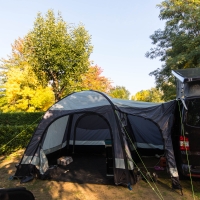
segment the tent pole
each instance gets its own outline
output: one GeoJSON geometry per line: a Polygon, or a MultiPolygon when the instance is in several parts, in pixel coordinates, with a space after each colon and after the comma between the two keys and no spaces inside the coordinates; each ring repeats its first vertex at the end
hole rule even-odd
{"type": "Polygon", "coordinates": [[[74,132],[73,147],[73,152],[72,152],[74,155],[75,151],[75,146],[76,134],[76,128],[74,132]]]}
{"type": "Polygon", "coordinates": [[[72,129],[71,131],[72,127],[71,125],[73,120],[73,115],[69,115],[68,126],[69,124],[67,131],[67,153],[69,153],[69,144],[71,133],[72,129]]]}

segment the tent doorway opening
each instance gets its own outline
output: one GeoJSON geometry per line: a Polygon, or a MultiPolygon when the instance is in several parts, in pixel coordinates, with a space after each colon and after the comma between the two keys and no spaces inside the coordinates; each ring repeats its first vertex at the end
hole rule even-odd
{"type": "Polygon", "coordinates": [[[69,116],[65,131],[66,145],[65,147],[55,152],[51,153],[47,155],[49,165],[57,165],[57,168],[53,172],[51,175],[51,178],[58,181],[63,181],[81,183],[109,184],[113,184],[113,178],[112,138],[110,128],[108,122],[101,116],[94,113],[83,113],[79,114],[74,114],[69,116]],[[62,165],[58,165],[57,164],[57,159],[63,156],[71,157],[74,160],[69,164],[64,166],[62,165]]]}

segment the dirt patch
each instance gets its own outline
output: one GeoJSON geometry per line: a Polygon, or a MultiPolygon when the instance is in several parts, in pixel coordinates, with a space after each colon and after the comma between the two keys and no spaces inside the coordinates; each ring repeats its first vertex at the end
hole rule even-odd
{"type": "MultiPolygon", "coordinates": [[[[136,184],[132,186],[132,190],[130,190],[126,187],[113,185],[115,183],[91,183],[88,181],[84,182],[72,181],[67,182],[63,181],[47,180],[43,180],[35,179],[32,181],[21,185],[19,180],[10,180],[9,177],[15,174],[15,164],[19,162],[23,151],[19,151],[7,157],[0,157],[0,188],[21,187],[25,187],[33,193],[37,200],[72,200],[76,199],[87,200],[112,199],[116,200],[121,199],[126,200],[133,199],[142,200],[146,199],[150,200],[161,199],[171,200],[176,199],[188,200],[193,199],[200,199],[200,179],[193,179],[192,182],[194,193],[192,191],[191,180],[185,180],[180,182],[182,186],[184,195],[180,197],[180,192],[176,190],[171,190],[171,181],[166,171],[157,171],[158,177],[158,182],[154,184],[152,182],[148,183],[144,180],[141,180],[136,184]]],[[[154,171],[153,167],[158,160],[155,158],[142,158],[145,164],[150,172],[154,171]]],[[[88,171],[87,174],[91,174],[94,172],[88,171]]],[[[142,165],[141,168],[143,170],[142,165]]]]}

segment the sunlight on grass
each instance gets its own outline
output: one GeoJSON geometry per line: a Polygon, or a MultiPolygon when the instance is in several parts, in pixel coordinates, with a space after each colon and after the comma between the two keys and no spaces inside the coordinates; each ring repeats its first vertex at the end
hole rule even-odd
{"type": "MultiPolygon", "coordinates": [[[[115,199],[133,199],[144,200],[148,195],[148,199],[159,199],[159,198],[149,185],[143,180],[141,180],[136,184],[132,186],[132,190],[130,190],[126,187],[113,185],[89,184],[85,183],[81,184],[69,182],[56,181],[35,179],[29,183],[20,184],[20,180],[9,180],[10,175],[14,174],[16,169],[14,164],[20,161],[19,160],[23,154],[21,150],[21,154],[17,152],[7,157],[1,158],[0,166],[0,187],[8,188],[11,187],[25,187],[32,192],[35,196],[37,200],[51,200],[79,199],[84,200],[115,199]]],[[[183,188],[183,196],[180,195],[180,191],[176,191],[171,189],[171,180],[161,173],[160,172],[159,180],[156,184],[165,200],[172,200],[176,199],[187,200],[193,199],[191,188],[191,184],[189,180],[180,181],[183,188]]],[[[200,200],[200,184],[199,180],[193,182],[195,194],[195,200],[200,200]]],[[[154,189],[156,187],[153,185],[154,189]]]]}
{"type": "Polygon", "coordinates": [[[13,170],[8,170],[8,174],[13,174],[13,170]]]}

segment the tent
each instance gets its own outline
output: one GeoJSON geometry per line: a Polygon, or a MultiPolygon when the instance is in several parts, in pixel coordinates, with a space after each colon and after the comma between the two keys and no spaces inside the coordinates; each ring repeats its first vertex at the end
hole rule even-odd
{"type": "Polygon", "coordinates": [[[174,185],[178,185],[179,181],[170,133],[173,125],[173,114],[175,107],[175,101],[171,101],[166,103],[155,103],[131,101],[112,98],[101,92],[89,90],[90,91],[83,91],[70,94],[53,105],[44,115],[31,139],[19,164],[16,171],[15,176],[28,176],[36,169],[40,174],[44,174],[49,168],[47,156],[62,149],[71,147],[74,151],[78,146],[87,147],[99,147],[104,146],[107,139],[112,140],[113,169],[114,173],[114,181],[116,185],[123,184],[129,185],[134,183],[134,178],[131,173],[134,168],[134,155],[132,152],[138,148],[147,150],[152,149],[164,149],[167,161],[167,165],[174,185]]]}

